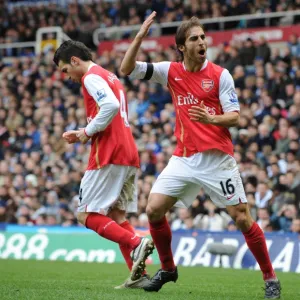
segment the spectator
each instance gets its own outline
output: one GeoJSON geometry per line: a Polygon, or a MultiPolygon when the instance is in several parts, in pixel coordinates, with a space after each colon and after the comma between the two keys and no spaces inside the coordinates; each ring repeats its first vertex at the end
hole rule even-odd
{"type": "Polygon", "coordinates": [[[238,230],[234,222],[235,221],[230,221],[227,226],[227,230],[230,231],[237,231],[238,230]]]}
{"type": "Polygon", "coordinates": [[[258,45],[256,52],[256,57],[261,58],[265,64],[266,63],[269,62],[271,56],[271,52],[270,48],[265,39],[262,35],[259,40],[258,45]]]}
{"type": "Polygon", "coordinates": [[[278,230],[285,232],[290,232],[293,219],[295,219],[298,213],[295,205],[293,204],[286,204],[276,213],[271,216],[271,221],[274,227],[278,230]]]}
{"type": "Polygon", "coordinates": [[[298,218],[294,218],[291,225],[291,232],[300,234],[300,217],[296,217],[298,218]]]}
{"type": "Polygon", "coordinates": [[[245,87],[245,82],[244,84],[245,78],[245,72],[243,67],[238,65],[234,68],[233,77],[235,83],[235,87],[237,88],[244,89],[245,87]]]}
{"type": "Polygon", "coordinates": [[[273,150],[275,147],[275,141],[273,137],[270,133],[270,130],[268,126],[264,124],[260,124],[258,128],[258,133],[255,139],[255,140],[258,145],[260,151],[262,150],[264,146],[269,145],[270,145],[273,150]]]}
{"type": "Polygon", "coordinates": [[[231,47],[230,52],[230,56],[228,60],[226,62],[224,66],[230,73],[232,73],[236,65],[241,65],[241,59],[240,54],[237,48],[235,47],[231,47]]]}
{"type": "Polygon", "coordinates": [[[244,43],[243,47],[240,49],[241,61],[242,65],[245,66],[249,66],[253,64],[256,54],[256,49],[253,41],[251,38],[247,38],[247,39],[244,43]]]}
{"type": "Polygon", "coordinates": [[[185,224],[186,219],[190,218],[191,216],[191,214],[189,210],[185,208],[180,208],[177,210],[177,214],[175,216],[174,220],[172,221],[171,228],[172,230],[187,229],[186,222],[185,224]]]}
{"type": "Polygon", "coordinates": [[[267,208],[260,208],[258,209],[257,218],[257,223],[263,231],[266,231],[266,227],[269,226],[270,222],[270,216],[267,208]]]}
{"type": "Polygon", "coordinates": [[[272,198],[273,194],[272,190],[270,190],[267,184],[268,183],[262,182],[258,184],[256,193],[255,194],[255,198],[256,206],[259,208],[264,208],[268,207],[269,203],[269,202],[272,198]]]}
{"type": "Polygon", "coordinates": [[[290,51],[291,55],[295,57],[300,57],[300,42],[298,37],[297,34],[291,34],[289,38],[288,46],[290,51]]]}
{"type": "Polygon", "coordinates": [[[151,157],[149,152],[147,151],[143,151],[141,154],[140,159],[140,163],[141,171],[143,175],[143,176],[150,175],[155,175],[156,170],[155,169],[155,164],[151,161],[151,157]]]}
{"type": "Polygon", "coordinates": [[[289,145],[290,140],[288,138],[288,123],[286,120],[282,119],[281,119],[279,123],[278,137],[276,142],[275,153],[277,153],[278,154],[287,152],[289,145]]]}
{"type": "Polygon", "coordinates": [[[0,200],[0,223],[2,223],[6,222],[6,201],[0,200]]]}
{"type": "Polygon", "coordinates": [[[194,222],[196,228],[199,228],[203,230],[214,231],[222,231],[226,229],[231,219],[229,215],[226,213],[222,211],[219,214],[216,207],[211,200],[206,200],[204,203],[204,208],[206,209],[207,213],[208,214],[202,215],[199,214],[195,219],[194,222]]]}

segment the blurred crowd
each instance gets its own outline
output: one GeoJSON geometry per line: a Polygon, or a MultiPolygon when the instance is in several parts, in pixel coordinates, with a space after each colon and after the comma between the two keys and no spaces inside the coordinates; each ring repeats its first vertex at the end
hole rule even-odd
{"type": "MultiPolygon", "coordinates": [[[[90,146],[78,144],[68,145],[61,138],[64,131],[86,126],[86,117],[80,85],[71,82],[57,70],[53,62],[53,50],[48,52],[34,57],[14,58],[11,65],[0,64],[0,222],[33,225],[57,225],[68,226],[77,224],[75,216],[80,182],[86,168],[89,155],[90,146]]],[[[230,129],[234,146],[234,156],[238,163],[252,215],[264,231],[300,232],[300,89],[300,41],[296,35],[291,35],[284,49],[272,49],[263,38],[257,43],[250,39],[220,45],[215,62],[228,69],[233,76],[241,108],[239,127],[230,129]]],[[[122,77],[118,71],[124,53],[112,51],[103,53],[100,58],[94,53],[95,62],[118,75],[126,87],[130,124],[140,153],[141,165],[138,182],[139,192],[138,213],[129,215],[130,223],[137,227],[148,227],[147,217],[145,211],[148,195],[154,182],[166,165],[173,152],[176,142],[174,135],[175,114],[170,95],[166,87],[140,80],[131,80],[127,77],[122,77]]],[[[198,229],[215,231],[226,230],[236,230],[235,225],[225,211],[216,207],[202,189],[189,209],[173,209],[167,216],[173,230],[188,229],[198,229]]],[[[137,60],[155,62],[167,60],[172,61],[177,60],[176,51],[172,48],[164,50],[160,49],[152,53],[140,52],[137,60]]],[[[255,3],[265,3],[265,1],[255,1],[255,3]]]]}
{"type": "MultiPolygon", "coordinates": [[[[26,5],[16,5],[16,3],[22,3],[22,1],[1,1],[0,2],[0,43],[25,42],[34,41],[37,29],[41,27],[56,26],[61,26],[63,30],[71,39],[80,40],[88,46],[93,48],[92,34],[94,29],[99,28],[105,28],[113,26],[121,26],[141,24],[154,9],[157,13],[156,21],[159,23],[166,22],[181,21],[189,18],[194,15],[202,19],[211,18],[216,18],[224,16],[237,16],[245,14],[259,14],[271,12],[275,12],[292,11],[300,8],[300,0],[222,0],[218,1],[214,0],[158,0],[148,1],[142,0],[90,1],[50,1],[46,5],[47,1],[26,1],[26,5]]],[[[247,27],[257,27],[269,25],[280,25],[282,21],[286,24],[299,22],[299,16],[286,19],[277,18],[271,19],[271,23],[265,23],[266,19],[251,20],[247,22],[247,27]]],[[[219,23],[206,25],[206,30],[217,30],[222,29],[243,28],[246,24],[244,20],[225,23],[221,29],[219,23]]],[[[2,50],[2,55],[14,55],[19,52],[15,49],[2,50]]],[[[173,34],[177,28],[164,28],[162,34],[173,34]]],[[[22,54],[28,54],[33,52],[27,47],[22,54]]],[[[123,37],[129,37],[130,33],[126,32],[123,37]]]]}
{"type": "MultiPolygon", "coordinates": [[[[22,63],[17,57],[10,66],[1,65],[0,100],[0,221],[9,223],[47,225],[61,224],[65,226],[76,224],[75,211],[77,206],[79,184],[87,163],[90,146],[84,146],[80,144],[68,145],[60,138],[64,131],[86,126],[86,120],[80,86],[69,81],[55,67],[52,61],[53,51],[34,58],[27,57],[22,63]]],[[[235,152],[235,157],[238,163],[251,209],[251,213],[265,231],[295,231],[300,233],[299,205],[300,195],[300,149],[299,145],[300,117],[300,45],[296,36],[291,36],[286,48],[280,54],[275,48],[273,52],[264,40],[255,43],[251,40],[220,46],[216,62],[229,69],[233,76],[241,107],[241,115],[239,127],[231,129],[235,152]]],[[[176,141],[174,134],[175,115],[170,95],[166,88],[159,85],[143,81],[120,77],[126,88],[129,107],[129,118],[140,154],[141,166],[138,183],[139,187],[139,212],[129,216],[131,223],[138,227],[148,227],[145,211],[148,195],[156,178],[164,168],[173,152],[176,141]]],[[[198,195],[190,209],[173,210],[168,216],[172,229],[235,230],[235,226],[226,212],[215,207],[209,198],[202,190],[198,195]]],[[[99,57],[94,56],[96,63],[119,75],[117,71],[124,53],[108,52],[99,57]]],[[[150,61],[176,60],[176,52],[172,48],[152,53],[140,52],[138,60],[150,61]]]]}

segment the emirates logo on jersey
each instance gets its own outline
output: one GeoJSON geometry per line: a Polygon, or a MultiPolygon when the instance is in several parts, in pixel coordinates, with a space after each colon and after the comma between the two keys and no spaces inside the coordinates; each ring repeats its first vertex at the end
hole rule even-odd
{"type": "Polygon", "coordinates": [[[211,91],[214,86],[214,81],[210,79],[203,79],[201,85],[202,89],[206,92],[207,92],[211,91]]]}
{"type": "Polygon", "coordinates": [[[192,93],[188,92],[186,96],[180,95],[177,96],[178,102],[178,104],[179,106],[184,105],[198,104],[199,102],[198,98],[195,97],[192,93]]]}

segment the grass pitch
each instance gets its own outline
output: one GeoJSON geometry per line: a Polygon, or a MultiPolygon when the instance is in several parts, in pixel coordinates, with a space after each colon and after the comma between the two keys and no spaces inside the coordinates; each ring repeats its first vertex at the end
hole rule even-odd
{"type": "MultiPolygon", "coordinates": [[[[93,299],[102,300],[145,300],[149,299],[162,300],[196,300],[200,299],[227,300],[263,299],[264,295],[262,277],[259,271],[238,270],[195,267],[179,267],[179,279],[176,284],[168,283],[157,293],[147,293],[142,290],[114,290],[113,287],[122,283],[129,274],[124,264],[108,264],[50,261],[34,261],[0,260],[0,300],[34,300],[38,299],[45,300],[89,300],[93,299]]],[[[282,284],[282,299],[289,300],[300,300],[300,274],[277,272],[282,284]]],[[[153,275],[159,266],[149,266],[147,271],[153,275]]]]}

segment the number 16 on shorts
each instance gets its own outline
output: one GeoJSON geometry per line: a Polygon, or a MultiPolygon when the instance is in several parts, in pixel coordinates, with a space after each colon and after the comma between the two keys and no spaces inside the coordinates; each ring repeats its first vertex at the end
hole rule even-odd
{"type": "Polygon", "coordinates": [[[226,200],[230,200],[233,197],[235,192],[235,188],[233,184],[232,183],[232,179],[228,179],[226,182],[222,181],[220,181],[220,183],[224,196],[228,199],[226,200]]]}

